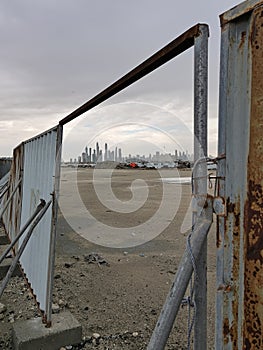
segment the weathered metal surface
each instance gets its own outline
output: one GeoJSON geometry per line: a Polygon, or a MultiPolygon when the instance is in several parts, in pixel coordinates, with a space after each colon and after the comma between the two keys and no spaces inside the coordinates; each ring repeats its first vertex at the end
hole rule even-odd
{"type": "MultiPolygon", "coordinates": [[[[147,350],[163,350],[166,344],[175,319],[176,317],[193,271],[192,259],[188,249],[186,249],[182,258],[170,290],[157,322],[153,333],[147,348],[147,350]]],[[[204,243],[212,223],[213,214],[212,207],[212,198],[208,197],[207,200],[207,206],[202,211],[201,215],[197,218],[192,235],[191,240],[192,257],[197,260],[202,252],[204,243]]],[[[206,345],[202,348],[206,350],[206,345]]]]}
{"type": "MultiPolygon", "coordinates": [[[[21,207],[22,199],[22,187],[21,184],[13,197],[11,202],[4,214],[2,218],[3,223],[5,230],[9,237],[11,241],[14,239],[20,228],[21,207]]],[[[15,187],[18,182],[22,177],[23,171],[23,144],[21,144],[15,148],[13,152],[13,158],[10,172],[9,183],[9,188],[4,196],[2,201],[3,205],[13,191],[15,187]]]]}
{"type": "Polygon", "coordinates": [[[253,11],[255,8],[255,7],[260,6],[263,2],[262,0],[247,0],[245,1],[226,12],[221,15],[220,18],[221,26],[223,26],[239,17],[248,13],[249,12],[253,11]]]}
{"type": "Polygon", "coordinates": [[[207,26],[202,24],[197,24],[189,29],[153,55],[142,63],[133,69],[121,78],[84,104],[64,118],[60,122],[61,126],[71,121],[94,107],[111,97],[148,74],[164,64],[186,50],[193,46],[195,38],[200,35],[200,30],[201,26],[207,26]]]}
{"type": "Polygon", "coordinates": [[[52,212],[51,235],[50,244],[49,265],[48,269],[47,290],[47,305],[45,319],[48,327],[51,326],[52,307],[53,287],[54,277],[55,255],[56,242],[57,224],[58,205],[58,201],[60,185],[61,161],[62,148],[63,132],[63,126],[58,125],[57,129],[56,150],[55,174],[54,181],[53,201],[52,206],[52,212]]]}
{"type": "Polygon", "coordinates": [[[51,200],[46,204],[44,200],[41,200],[41,202],[39,206],[38,206],[40,210],[39,211],[38,215],[34,218],[34,220],[24,238],[22,243],[19,248],[10,266],[6,275],[1,284],[0,289],[0,299],[4,291],[14,272],[18,262],[24,250],[27,245],[29,240],[31,237],[33,232],[40,221],[43,217],[46,211],[52,202],[52,200],[51,200]]]}
{"type": "Polygon", "coordinates": [[[225,198],[226,206],[226,217],[218,218],[217,297],[217,324],[216,349],[263,349],[263,342],[263,294],[262,290],[263,284],[263,237],[262,233],[263,221],[263,200],[262,196],[263,162],[263,86],[262,82],[263,72],[262,64],[263,56],[263,10],[262,1],[247,1],[223,17],[229,16],[229,21],[222,21],[221,61],[219,127],[219,154],[225,152],[226,160],[219,163],[218,176],[225,176],[225,182],[219,181],[219,195],[225,198]]]}
{"type": "Polygon", "coordinates": [[[226,208],[225,201],[223,197],[215,196],[213,202],[213,207],[214,213],[218,216],[223,216],[223,218],[226,214],[226,208]]]}
{"type": "MultiPolygon", "coordinates": [[[[209,30],[207,25],[200,26],[200,35],[195,38],[194,49],[194,151],[195,169],[193,169],[193,193],[201,202],[201,209],[205,206],[207,193],[207,165],[205,159],[207,156],[207,105],[208,83],[208,42],[209,30]]],[[[196,273],[199,278],[195,278],[194,293],[196,320],[194,326],[194,350],[204,350],[207,346],[207,240],[205,237],[203,244],[202,250],[196,262],[196,273]]],[[[198,217],[199,213],[193,213],[193,223],[194,225],[198,217]]]]}
{"type": "Polygon", "coordinates": [[[245,212],[244,229],[246,233],[244,244],[245,256],[244,277],[244,323],[243,327],[244,337],[244,349],[263,349],[263,5],[253,12],[251,20],[250,34],[252,62],[251,83],[251,99],[250,122],[250,136],[248,162],[247,187],[248,194],[244,208],[245,212]]]}
{"type": "MultiPolygon", "coordinates": [[[[61,130],[61,126],[58,126],[34,138],[24,142],[24,161],[23,184],[22,191],[23,195],[21,217],[21,227],[26,223],[29,217],[31,217],[40,200],[43,199],[47,202],[54,197],[55,183],[58,181],[57,176],[57,160],[61,147],[61,138],[57,130],[61,130]]],[[[55,202],[53,202],[53,209],[51,206],[36,228],[34,234],[29,241],[21,258],[20,263],[25,275],[39,305],[40,310],[42,310],[45,318],[51,303],[50,294],[50,279],[52,279],[54,265],[50,264],[54,262],[53,256],[54,252],[54,234],[53,226],[56,221],[56,212],[54,209],[55,202]]],[[[27,232],[19,239],[19,247],[20,247],[27,232]]],[[[59,163],[60,165],[60,158],[58,158],[59,163]]]]}

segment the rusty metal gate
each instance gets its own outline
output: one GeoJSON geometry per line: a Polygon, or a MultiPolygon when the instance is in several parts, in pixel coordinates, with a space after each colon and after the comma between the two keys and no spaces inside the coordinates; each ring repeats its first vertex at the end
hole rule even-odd
{"type": "Polygon", "coordinates": [[[219,185],[219,194],[225,201],[225,216],[218,219],[218,233],[217,242],[218,246],[217,263],[217,325],[216,350],[227,349],[263,349],[263,228],[263,90],[263,0],[260,1],[246,1],[221,16],[222,37],[221,48],[220,104],[219,115],[219,145],[218,152],[222,159],[219,163],[218,177],[219,185]]]}

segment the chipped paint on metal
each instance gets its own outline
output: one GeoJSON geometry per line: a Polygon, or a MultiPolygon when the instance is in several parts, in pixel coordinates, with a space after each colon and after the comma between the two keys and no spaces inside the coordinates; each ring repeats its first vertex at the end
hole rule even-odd
{"type": "MultiPolygon", "coordinates": [[[[2,218],[3,223],[5,230],[11,241],[14,239],[20,228],[21,211],[22,195],[22,185],[19,185],[18,189],[14,195],[12,200],[2,218]]],[[[10,171],[9,180],[9,188],[4,197],[3,198],[3,203],[5,202],[13,191],[15,187],[18,182],[22,177],[23,173],[23,144],[21,144],[15,148],[13,152],[13,157],[10,171]]]]}
{"type": "Polygon", "coordinates": [[[263,82],[263,1],[247,1],[221,17],[222,23],[221,66],[219,124],[219,153],[226,152],[225,166],[219,166],[219,175],[225,176],[225,183],[218,193],[226,199],[226,217],[218,218],[218,256],[217,260],[219,269],[217,276],[217,324],[216,349],[225,350],[257,350],[263,348],[263,328],[262,323],[263,315],[263,215],[263,82]]]}
{"type": "Polygon", "coordinates": [[[259,6],[263,4],[263,0],[247,0],[239,4],[228,11],[222,14],[220,17],[221,26],[224,26],[229,22],[236,20],[237,18],[246,14],[249,12],[253,11],[255,8],[255,7],[259,6]]]}
{"type": "Polygon", "coordinates": [[[250,127],[250,137],[248,163],[248,174],[247,178],[248,186],[248,190],[247,199],[245,205],[245,219],[244,226],[246,234],[245,241],[245,247],[244,312],[244,349],[263,349],[263,136],[263,38],[263,5],[254,11],[252,18],[250,37],[252,57],[252,69],[250,127]]]}

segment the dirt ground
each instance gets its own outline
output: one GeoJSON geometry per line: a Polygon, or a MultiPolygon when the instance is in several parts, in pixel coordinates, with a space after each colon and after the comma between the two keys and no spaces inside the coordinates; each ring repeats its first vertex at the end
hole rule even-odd
{"type": "MultiPolygon", "coordinates": [[[[180,188],[181,192],[175,217],[167,222],[164,229],[156,238],[134,247],[120,247],[119,236],[116,242],[117,248],[99,245],[88,240],[89,230],[84,221],[79,220],[79,232],[75,233],[69,222],[80,217],[82,212],[74,205],[73,178],[77,174],[77,186],[85,208],[95,219],[91,230],[96,231],[96,221],[113,228],[125,228],[143,225],[151,216],[157,215],[164,184],[159,177],[179,177],[174,169],[164,170],[160,173],[155,170],[114,170],[111,176],[111,189],[119,200],[128,201],[132,199],[131,186],[133,180],[140,178],[146,181],[149,192],[145,203],[142,208],[128,213],[120,213],[110,209],[98,200],[93,184],[93,169],[78,169],[62,169],[61,180],[61,199],[64,203],[64,207],[69,210],[67,220],[59,212],[57,238],[56,261],[54,278],[53,313],[69,309],[83,327],[83,342],[74,347],[69,343],[66,349],[146,349],[147,345],[172,282],[186,245],[187,232],[182,232],[181,228],[190,200],[191,187],[188,181],[181,183],[170,183],[165,185],[171,194],[180,188]]],[[[37,309],[22,277],[14,277],[8,285],[0,302],[6,306],[6,311],[0,314],[0,349],[12,349],[11,330],[14,322],[39,316],[37,309]]],[[[208,349],[214,349],[215,287],[216,264],[215,259],[215,224],[213,224],[208,241],[208,349]]],[[[179,312],[167,345],[165,349],[187,349],[187,332],[188,312],[187,307],[182,307],[179,312]]],[[[142,235],[146,241],[152,235],[144,224],[142,235]]],[[[190,170],[182,170],[179,175],[187,180],[191,175],[190,170]]],[[[171,209],[176,205],[168,194],[165,199],[171,209]]],[[[103,193],[103,176],[98,181],[100,191],[103,193]]],[[[98,242],[103,243],[103,232],[98,232],[98,242]]],[[[142,182],[138,186],[146,187],[142,182]]],[[[154,231],[150,224],[149,230],[154,231]]]]}

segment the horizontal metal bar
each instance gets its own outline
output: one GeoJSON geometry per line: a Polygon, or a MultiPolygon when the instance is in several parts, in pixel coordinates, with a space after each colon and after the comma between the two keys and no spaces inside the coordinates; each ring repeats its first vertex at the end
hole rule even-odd
{"type": "MultiPolygon", "coordinates": [[[[180,263],[171,288],[156,325],[149,343],[147,350],[163,350],[166,344],[185,293],[193,271],[193,267],[191,258],[187,249],[186,249],[180,263]]],[[[196,260],[202,250],[204,241],[205,241],[212,222],[212,199],[208,197],[207,203],[207,207],[203,209],[202,215],[197,219],[192,236],[191,244],[193,257],[194,256],[196,260]]]]}
{"type": "Polygon", "coordinates": [[[228,11],[220,15],[220,20],[221,26],[223,26],[229,22],[230,22],[245,14],[254,10],[254,8],[263,4],[263,0],[247,0],[240,4],[239,4],[228,11]]]}
{"type": "Polygon", "coordinates": [[[171,42],[135,68],[111,85],[94,97],[75,110],[59,122],[60,125],[63,125],[71,121],[94,107],[111,97],[130,85],[156,69],[181,53],[185,51],[194,45],[194,39],[200,35],[200,26],[204,26],[209,27],[205,24],[196,24],[171,42]]]}
{"type": "Polygon", "coordinates": [[[11,265],[5,277],[2,282],[0,289],[0,299],[11,277],[20,258],[32,234],[34,230],[40,221],[43,217],[52,202],[52,200],[51,200],[47,203],[46,203],[42,210],[38,215],[35,220],[32,224],[23,241],[16,255],[13,260],[11,265]]]}
{"type": "Polygon", "coordinates": [[[23,144],[25,144],[36,140],[50,133],[51,132],[56,132],[58,127],[56,124],[56,126],[49,129],[31,138],[24,141],[23,140],[23,144]]]}
{"type": "Polygon", "coordinates": [[[25,224],[21,230],[15,238],[6,249],[0,258],[0,265],[7,255],[15,245],[28,227],[30,225],[37,215],[44,207],[46,203],[42,198],[41,201],[41,202],[37,207],[34,213],[33,214],[25,224]]]}

